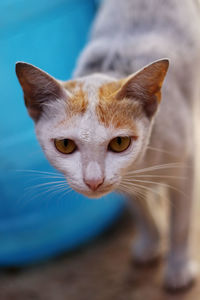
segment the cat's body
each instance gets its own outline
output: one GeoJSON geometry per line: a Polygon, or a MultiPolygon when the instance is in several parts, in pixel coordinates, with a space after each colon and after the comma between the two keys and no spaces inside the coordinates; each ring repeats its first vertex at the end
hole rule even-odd
{"type": "Polygon", "coordinates": [[[187,286],[194,279],[194,271],[189,256],[189,233],[193,186],[193,133],[192,104],[199,94],[200,54],[200,13],[197,1],[162,0],[105,0],[93,28],[91,40],[81,56],[74,74],[74,79],[65,83],[59,82],[40,70],[30,65],[22,63],[17,64],[17,74],[24,91],[25,99],[29,113],[36,123],[37,136],[50,162],[64,174],[73,188],[91,197],[98,197],[115,189],[126,193],[133,203],[140,235],[133,246],[133,253],[136,260],[143,263],[152,260],[159,254],[159,234],[147,206],[146,193],[157,187],[159,182],[169,189],[169,197],[172,202],[171,211],[170,246],[166,275],[166,285],[170,288],[179,288],[187,286]],[[160,89],[168,67],[168,60],[160,60],[133,75],[130,75],[146,64],[164,57],[170,58],[171,66],[163,90],[163,95],[158,114],[154,117],[160,102],[160,89]]]}
{"type": "MultiPolygon", "coordinates": [[[[158,0],[110,0],[105,3],[97,18],[92,31],[92,38],[89,44],[82,53],[74,73],[75,77],[90,74],[97,72],[114,75],[120,78],[127,76],[135,72],[149,63],[161,58],[165,57],[169,58],[171,62],[165,84],[162,90],[162,96],[164,100],[160,106],[160,111],[155,120],[156,124],[153,129],[153,134],[151,138],[151,144],[156,147],[169,150],[176,153],[183,154],[188,150],[182,148],[182,142],[176,139],[187,139],[191,134],[191,116],[188,107],[192,108],[193,102],[198,92],[194,88],[198,88],[199,82],[200,50],[200,8],[197,1],[186,1],[170,0],[166,1],[158,0]],[[188,23],[188,19],[193,20],[188,23]],[[167,125],[168,133],[165,129],[167,125]]],[[[191,146],[188,141],[184,145],[191,146]]]]}

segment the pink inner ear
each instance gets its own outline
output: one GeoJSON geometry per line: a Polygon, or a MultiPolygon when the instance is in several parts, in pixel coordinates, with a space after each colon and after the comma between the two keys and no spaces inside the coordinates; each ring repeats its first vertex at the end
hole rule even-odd
{"type": "Polygon", "coordinates": [[[26,63],[16,63],[16,73],[24,93],[25,104],[27,107],[30,116],[36,121],[38,120],[40,116],[43,109],[42,104],[47,101],[52,101],[64,97],[64,90],[62,86],[52,77],[45,72],[34,66],[26,63]]]}

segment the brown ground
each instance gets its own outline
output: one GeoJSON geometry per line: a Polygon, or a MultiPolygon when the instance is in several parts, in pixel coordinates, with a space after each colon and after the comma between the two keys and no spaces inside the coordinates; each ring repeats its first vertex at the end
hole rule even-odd
{"type": "MultiPolygon", "coordinates": [[[[196,285],[190,290],[184,293],[174,295],[165,293],[162,289],[163,263],[153,267],[138,269],[131,262],[130,245],[133,235],[133,223],[129,214],[125,213],[118,224],[117,224],[106,234],[88,246],[74,253],[59,258],[55,260],[29,269],[4,271],[0,272],[0,300],[91,300],[127,300],[131,299],[138,300],[183,300],[196,300],[200,299],[200,280],[198,280],[196,285]]],[[[200,223],[196,228],[196,233],[200,233],[200,223]]],[[[195,250],[197,259],[200,261],[200,254],[195,250]]],[[[197,246],[200,250],[200,239],[197,246]]]]}
{"type": "MultiPolygon", "coordinates": [[[[126,212],[118,223],[111,230],[89,245],[75,252],[51,261],[31,268],[20,270],[0,270],[0,300],[130,300],[200,300],[200,278],[198,278],[196,284],[190,290],[183,293],[173,294],[166,293],[162,288],[162,281],[164,266],[164,259],[157,266],[139,269],[134,266],[131,262],[130,246],[134,235],[134,224],[128,212],[126,212]]],[[[193,224],[194,234],[193,253],[196,258],[200,263],[200,230],[199,207],[200,203],[196,204],[194,223],[193,224]]],[[[199,200],[200,190],[199,185],[197,185],[198,190],[195,197],[199,200]]],[[[198,172],[198,181],[200,182],[200,172],[198,172]]],[[[198,154],[198,163],[199,165],[200,157],[198,154]]],[[[200,136],[198,138],[200,142],[200,136]]]]}

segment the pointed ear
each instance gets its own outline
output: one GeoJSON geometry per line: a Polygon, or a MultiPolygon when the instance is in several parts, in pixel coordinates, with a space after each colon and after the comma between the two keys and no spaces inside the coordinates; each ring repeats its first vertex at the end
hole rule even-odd
{"type": "Polygon", "coordinates": [[[64,97],[64,89],[59,82],[45,72],[34,66],[30,64],[22,62],[18,62],[16,65],[16,73],[24,93],[25,104],[28,110],[29,114],[34,121],[38,121],[43,110],[43,104],[48,101],[52,101],[64,97]]]}
{"type": "Polygon", "coordinates": [[[168,69],[169,63],[168,59],[162,59],[155,62],[145,67],[141,70],[127,78],[127,79],[116,95],[117,99],[122,99],[126,98],[136,100],[142,104],[144,111],[148,118],[152,117],[156,111],[161,99],[161,87],[168,69]]]}

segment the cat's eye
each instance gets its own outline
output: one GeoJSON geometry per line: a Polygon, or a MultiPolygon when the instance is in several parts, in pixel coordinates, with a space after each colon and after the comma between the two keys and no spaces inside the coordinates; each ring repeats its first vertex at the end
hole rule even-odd
{"type": "Polygon", "coordinates": [[[77,148],[75,142],[72,140],[68,139],[64,139],[58,140],[60,139],[55,139],[54,142],[56,149],[60,152],[64,154],[69,154],[73,153],[76,149],[77,148]]]}
{"type": "Polygon", "coordinates": [[[125,151],[130,145],[131,141],[131,137],[119,137],[121,136],[117,137],[111,140],[108,146],[108,149],[114,152],[119,152],[117,153],[125,151]]]}

